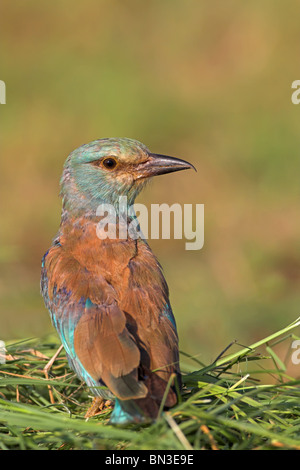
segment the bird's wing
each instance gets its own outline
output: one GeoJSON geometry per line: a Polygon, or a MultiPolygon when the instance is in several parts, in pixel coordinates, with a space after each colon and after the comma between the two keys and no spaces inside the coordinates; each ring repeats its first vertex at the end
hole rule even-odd
{"type": "Polygon", "coordinates": [[[143,383],[138,381],[137,371],[140,361],[140,352],[134,339],[126,327],[126,319],[124,313],[119,309],[118,305],[116,303],[109,305],[92,305],[87,308],[79,320],[74,333],[74,349],[82,365],[95,380],[101,379],[112,392],[119,398],[123,400],[144,397],[147,393],[147,389],[143,383]]]}
{"type": "MultiPolygon", "coordinates": [[[[171,375],[176,375],[180,388],[180,376],[178,339],[176,325],[170,304],[168,288],[159,263],[146,243],[140,242],[138,250],[138,255],[130,260],[129,267],[128,287],[125,291],[120,306],[126,314],[128,329],[135,338],[141,353],[141,369],[147,378],[147,386],[154,397],[161,401],[164,395],[166,387],[171,375]]],[[[171,388],[166,401],[166,406],[172,406],[176,401],[176,395],[171,388]]]]}
{"type": "Polygon", "coordinates": [[[62,249],[61,245],[57,244],[51,248],[43,260],[42,277],[42,292],[47,306],[52,316],[52,321],[58,332],[68,355],[77,373],[84,379],[91,377],[94,383],[107,386],[113,394],[122,399],[146,397],[147,389],[143,383],[138,381],[137,371],[140,361],[140,351],[133,336],[126,327],[126,318],[116,302],[114,289],[104,278],[89,271],[73,256],[66,250],[62,249]]]}

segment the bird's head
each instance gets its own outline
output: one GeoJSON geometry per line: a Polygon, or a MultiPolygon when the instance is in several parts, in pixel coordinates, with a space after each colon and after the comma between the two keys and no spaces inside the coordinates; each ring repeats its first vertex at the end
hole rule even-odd
{"type": "Polygon", "coordinates": [[[125,138],[106,138],[91,142],[76,149],[70,154],[65,163],[61,183],[61,194],[65,205],[69,209],[82,209],[90,211],[96,209],[102,202],[117,206],[120,196],[127,196],[128,205],[132,205],[136,197],[149,179],[154,176],[191,168],[195,168],[190,163],[177,158],[151,153],[146,146],[136,140],[125,138]]]}

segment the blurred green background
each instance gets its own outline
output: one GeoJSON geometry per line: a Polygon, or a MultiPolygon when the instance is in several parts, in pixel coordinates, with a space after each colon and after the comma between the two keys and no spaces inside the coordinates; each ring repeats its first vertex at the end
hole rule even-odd
{"type": "Polygon", "coordinates": [[[0,242],[0,338],[5,340],[44,335],[53,330],[39,291],[40,262],[59,226],[60,218],[59,180],[65,158],[76,147],[100,137],[124,136],[140,140],[154,152],[181,157],[193,163],[199,172],[185,172],[154,179],[137,201],[147,203],[205,203],[205,244],[201,251],[185,251],[185,240],[150,240],[150,244],[161,262],[170,288],[172,305],[177,321],[182,349],[204,361],[212,361],[234,338],[243,344],[249,344],[285,326],[300,315],[299,145],[300,107],[291,103],[291,83],[299,78],[300,6],[298,1],[231,1],[221,2],[162,0],[143,2],[136,0],[37,1],[2,0],[0,13],[1,57],[1,78],[7,85],[7,104],[1,106],[1,164],[0,171],[1,211],[0,242]]]}

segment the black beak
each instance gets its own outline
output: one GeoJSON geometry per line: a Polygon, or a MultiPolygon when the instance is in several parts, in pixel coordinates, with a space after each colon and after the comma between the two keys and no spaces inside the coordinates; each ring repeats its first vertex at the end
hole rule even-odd
{"type": "Polygon", "coordinates": [[[147,161],[142,163],[138,165],[137,172],[137,179],[142,178],[146,178],[150,177],[169,173],[183,170],[188,169],[193,169],[197,171],[193,165],[186,161],[178,158],[158,154],[154,154],[150,153],[147,161]]]}

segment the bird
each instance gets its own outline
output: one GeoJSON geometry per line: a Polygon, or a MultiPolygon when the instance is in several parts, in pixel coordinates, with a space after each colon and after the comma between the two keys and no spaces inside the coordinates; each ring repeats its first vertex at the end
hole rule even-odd
{"type": "MultiPolygon", "coordinates": [[[[179,362],[179,342],[175,318],[171,308],[168,286],[161,266],[144,237],[120,236],[117,229],[116,237],[99,237],[97,230],[100,221],[96,209],[104,203],[115,209],[115,226],[125,215],[120,210],[119,198],[126,198],[126,208],[132,208],[137,196],[152,177],[195,167],[183,159],[152,153],[142,142],[127,138],[101,138],[79,147],[70,153],[65,162],[60,183],[60,195],[62,199],[62,208],[60,225],[51,245],[42,258],[41,279],[40,286],[45,305],[49,312],[53,326],[57,331],[71,368],[97,399],[115,402],[109,423],[115,425],[141,424],[156,421],[161,409],[168,410],[177,403],[181,387],[181,374],[179,362]]],[[[127,223],[139,222],[133,209],[127,213],[127,223]]]]}

